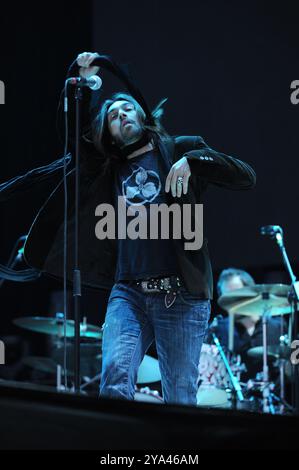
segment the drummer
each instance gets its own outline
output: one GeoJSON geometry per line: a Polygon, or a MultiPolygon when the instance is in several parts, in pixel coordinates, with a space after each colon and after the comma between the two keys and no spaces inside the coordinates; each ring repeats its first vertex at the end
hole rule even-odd
{"type": "MultiPolygon", "coordinates": [[[[246,376],[241,378],[254,378],[257,372],[262,371],[262,358],[258,360],[247,355],[247,352],[252,348],[263,345],[262,326],[262,322],[261,317],[256,315],[252,316],[235,314],[234,342],[234,353],[240,354],[246,366],[247,370],[246,376]]],[[[245,287],[255,286],[255,282],[251,275],[242,269],[228,268],[223,270],[220,274],[217,285],[217,293],[219,297],[231,291],[245,287]]],[[[278,345],[280,337],[282,333],[281,328],[281,321],[280,317],[270,317],[267,322],[267,339],[268,345],[278,345]]],[[[213,330],[224,348],[228,350],[229,336],[229,321],[228,317],[220,318],[219,318],[213,330]]],[[[209,334],[208,342],[212,342],[209,334]]]]}

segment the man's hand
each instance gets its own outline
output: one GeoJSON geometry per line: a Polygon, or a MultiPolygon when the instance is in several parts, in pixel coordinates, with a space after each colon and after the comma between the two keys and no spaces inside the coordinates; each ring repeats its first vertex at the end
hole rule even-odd
{"type": "Polygon", "coordinates": [[[170,188],[173,197],[181,197],[183,187],[183,194],[186,194],[188,190],[188,184],[191,173],[190,167],[188,161],[186,157],[183,157],[179,160],[172,166],[166,179],[165,188],[165,192],[169,192],[170,188]],[[177,181],[182,181],[182,184],[181,184],[177,181]]]}
{"type": "Polygon", "coordinates": [[[79,67],[80,67],[79,72],[79,73],[81,77],[86,79],[93,75],[97,74],[100,68],[101,67],[95,66],[90,66],[91,63],[98,57],[98,53],[85,52],[78,55],[76,60],[79,67]]]}

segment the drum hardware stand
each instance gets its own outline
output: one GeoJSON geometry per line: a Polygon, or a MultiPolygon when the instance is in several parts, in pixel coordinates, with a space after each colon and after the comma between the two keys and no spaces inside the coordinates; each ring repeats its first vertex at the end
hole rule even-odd
{"type": "MultiPolygon", "coordinates": [[[[272,391],[273,385],[269,380],[268,352],[267,335],[267,327],[268,319],[271,315],[271,306],[267,306],[267,301],[270,299],[269,292],[262,292],[262,299],[265,301],[265,305],[263,309],[262,320],[263,348],[263,370],[262,375],[263,379],[260,383],[260,387],[262,392],[263,404],[263,412],[268,413],[275,414],[275,409],[273,403],[274,395],[272,391]]],[[[280,411],[282,413],[284,409],[284,360],[280,357],[280,397],[279,401],[281,402],[280,411]]],[[[281,337],[281,346],[284,346],[285,337],[281,337]]]]}
{"type": "Polygon", "coordinates": [[[285,411],[285,402],[286,404],[285,397],[285,370],[286,360],[283,354],[282,355],[283,350],[289,343],[289,339],[287,335],[285,335],[280,337],[280,352],[278,361],[280,381],[279,380],[280,386],[280,398],[281,402],[280,409],[280,414],[283,414],[285,411]]]}
{"type": "MultiPolygon", "coordinates": [[[[272,385],[269,381],[268,351],[267,338],[267,327],[268,319],[271,314],[271,306],[269,307],[266,303],[263,309],[262,320],[262,324],[263,346],[263,370],[262,377],[263,375],[263,380],[261,384],[263,401],[263,412],[268,413],[275,414],[275,410],[273,404],[273,398],[271,389],[272,385]]],[[[270,299],[269,292],[262,292],[262,299],[266,302],[270,299]]]]}
{"type": "MultiPolygon", "coordinates": [[[[292,307],[293,307],[291,317],[291,334],[289,339],[290,341],[289,346],[291,341],[298,339],[298,314],[299,292],[299,282],[293,272],[286,250],[284,243],[283,235],[283,231],[281,227],[274,225],[269,225],[261,228],[261,234],[270,236],[271,239],[275,239],[281,252],[284,264],[288,272],[291,282],[291,288],[289,294],[289,301],[292,307]]],[[[299,366],[293,365],[293,406],[295,414],[299,414],[299,366]]]]}
{"type": "MultiPolygon", "coordinates": [[[[273,414],[274,408],[273,410],[270,388],[269,375],[269,371],[267,355],[267,323],[270,309],[265,306],[262,317],[262,323],[263,345],[263,383],[262,387],[263,401],[263,413],[267,413],[271,411],[271,414],[273,414]]],[[[261,297],[265,300],[269,300],[269,293],[263,293],[261,297]]]]}
{"type": "Polygon", "coordinates": [[[91,384],[97,381],[100,381],[101,379],[101,373],[100,373],[95,376],[91,378],[87,377],[84,377],[82,378],[86,381],[85,382],[82,386],[81,384],[80,391],[81,391],[91,384]]]}
{"type": "Polygon", "coordinates": [[[280,397],[277,397],[273,392],[275,385],[271,382],[265,383],[264,378],[264,373],[262,372],[256,374],[255,380],[250,379],[247,383],[247,390],[254,396],[262,396],[263,404],[263,412],[272,414],[276,414],[275,409],[273,403],[274,398],[277,402],[281,402],[280,397]],[[258,392],[258,395],[255,393],[258,392]]]}
{"type": "MultiPolygon", "coordinates": [[[[56,312],[56,321],[59,328],[58,327],[58,332],[56,338],[57,338],[55,343],[54,343],[57,349],[64,348],[64,343],[63,345],[62,339],[65,339],[64,334],[64,313],[60,312],[56,312]]],[[[62,372],[64,369],[65,378],[65,382],[67,379],[66,369],[61,367],[61,365],[57,363],[56,374],[56,390],[60,392],[63,391],[67,391],[66,382],[63,386],[62,383],[62,372]]]]}
{"type": "Polygon", "coordinates": [[[67,380],[67,374],[65,374],[66,371],[65,370],[60,364],[57,364],[56,369],[56,390],[59,392],[66,392],[70,391],[67,386],[62,384],[63,369],[67,380]]]}
{"type": "Polygon", "coordinates": [[[56,379],[56,389],[58,392],[67,391],[64,385],[62,385],[62,368],[60,364],[57,364],[56,379]]]}
{"type": "Polygon", "coordinates": [[[212,330],[212,334],[213,340],[217,348],[228,373],[232,386],[231,395],[232,393],[232,408],[235,409],[237,408],[237,400],[238,400],[243,403],[244,399],[244,398],[239,381],[235,375],[233,373],[225,354],[218,338],[214,332],[212,330]]]}
{"type": "Polygon", "coordinates": [[[239,355],[237,355],[237,360],[236,365],[232,367],[232,369],[234,368],[235,369],[237,378],[240,383],[241,383],[241,376],[242,372],[247,372],[247,368],[246,365],[241,363],[241,356],[239,355]]]}
{"type": "MultiPolygon", "coordinates": [[[[62,385],[62,374],[64,370],[64,375],[67,380],[67,372],[66,368],[64,368],[59,364],[57,364],[56,379],[56,387],[57,391],[68,391],[75,392],[75,383],[70,389],[66,385],[62,385]]],[[[59,312],[56,315],[57,323],[59,326],[58,335],[57,333],[56,349],[65,348],[65,344],[62,343],[62,338],[65,339],[65,336],[63,331],[64,323],[64,314],[59,312]]],[[[88,377],[81,377],[87,382],[80,386],[80,391],[88,385],[92,383],[98,379],[101,375],[100,373],[91,379],[88,377]]],[[[87,316],[83,317],[83,322],[80,326],[80,333],[87,330],[87,316]]]]}

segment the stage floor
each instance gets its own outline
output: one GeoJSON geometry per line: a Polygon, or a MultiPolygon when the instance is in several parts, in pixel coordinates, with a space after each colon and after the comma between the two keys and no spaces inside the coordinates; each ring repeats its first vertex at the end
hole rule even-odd
{"type": "Polygon", "coordinates": [[[22,383],[1,381],[0,386],[0,450],[17,449],[38,450],[42,449],[65,450],[122,450],[169,449],[197,451],[210,449],[221,450],[294,449],[298,449],[298,432],[299,418],[295,416],[283,416],[225,409],[217,409],[172,405],[161,405],[157,403],[134,401],[125,401],[91,397],[62,392],[58,393],[47,387],[38,387],[22,383]]]}

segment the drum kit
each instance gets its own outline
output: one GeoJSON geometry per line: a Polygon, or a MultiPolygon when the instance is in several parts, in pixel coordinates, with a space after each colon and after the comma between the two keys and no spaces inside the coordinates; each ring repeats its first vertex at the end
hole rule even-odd
{"type": "MultiPolygon", "coordinates": [[[[262,372],[245,382],[241,382],[241,377],[246,367],[241,360],[240,355],[225,353],[216,335],[215,320],[210,326],[209,331],[212,336],[212,344],[203,343],[199,366],[199,386],[197,396],[197,404],[201,407],[244,408],[271,413],[282,413],[289,409],[288,405],[285,401],[285,377],[291,378],[289,370],[291,350],[287,335],[281,336],[279,345],[267,345],[267,322],[270,317],[291,314],[291,309],[288,300],[289,286],[280,284],[262,284],[235,290],[222,295],[218,300],[218,305],[228,312],[229,320],[229,351],[233,351],[233,342],[234,324],[236,316],[257,316],[262,320],[263,332],[263,345],[249,349],[246,354],[262,363],[262,372]],[[269,379],[269,361],[275,361],[279,370],[279,398],[276,394],[276,386],[269,379]]],[[[55,318],[34,316],[17,318],[13,323],[24,329],[54,337],[54,346],[49,358],[31,356],[24,358],[23,363],[32,369],[56,377],[56,386],[58,390],[64,390],[63,381],[71,384],[74,376],[74,323],[72,319],[64,322],[63,313],[57,313],[55,318]]],[[[81,387],[82,393],[98,393],[98,385],[100,381],[102,328],[87,323],[85,317],[80,326],[80,349],[82,382],[81,387]]],[[[146,354],[138,371],[135,400],[164,403],[160,393],[144,385],[156,383],[161,380],[158,360],[146,354]]]]}
{"type": "MultiPolygon", "coordinates": [[[[55,318],[34,316],[17,318],[13,321],[15,325],[24,329],[38,333],[49,335],[54,339],[53,346],[50,357],[36,356],[28,356],[23,359],[23,364],[31,368],[31,369],[56,378],[56,386],[57,390],[62,391],[67,388],[63,383],[69,382],[69,389],[73,391],[74,369],[74,320],[68,320],[64,321],[64,317],[63,313],[57,313],[55,318]],[[63,338],[67,339],[66,344],[63,338]]],[[[102,359],[101,349],[102,339],[102,328],[87,323],[85,317],[80,325],[80,366],[82,383],[80,389],[82,393],[93,394],[98,395],[98,389],[101,376],[100,372],[102,359]]],[[[143,385],[159,382],[161,378],[159,367],[158,360],[146,354],[138,370],[135,400],[140,401],[151,401],[157,403],[161,403],[163,401],[158,391],[149,389],[148,387],[143,385]]]]}
{"type": "Polygon", "coordinates": [[[281,414],[286,412],[291,408],[285,399],[285,377],[290,375],[289,370],[291,354],[290,339],[290,327],[288,335],[280,335],[279,344],[273,345],[267,344],[267,327],[270,317],[292,314],[292,310],[289,301],[290,286],[281,284],[261,284],[234,290],[224,294],[218,300],[218,305],[228,313],[229,323],[229,334],[228,349],[231,353],[234,349],[234,338],[235,318],[242,316],[258,317],[262,324],[262,335],[263,341],[262,346],[252,348],[247,351],[247,356],[260,361],[262,370],[253,378],[244,383],[239,380],[246,366],[240,362],[240,357],[230,353],[228,358],[224,353],[219,340],[215,333],[217,329],[217,322],[211,325],[210,330],[213,340],[213,344],[203,344],[199,367],[199,387],[197,396],[198,406],[205,406],[243,408],[275,414],[281,414]],[[269,361],[277,367],[279,379],[279,397],[276,393],[277,385],[269,380],[269,361]]]}

